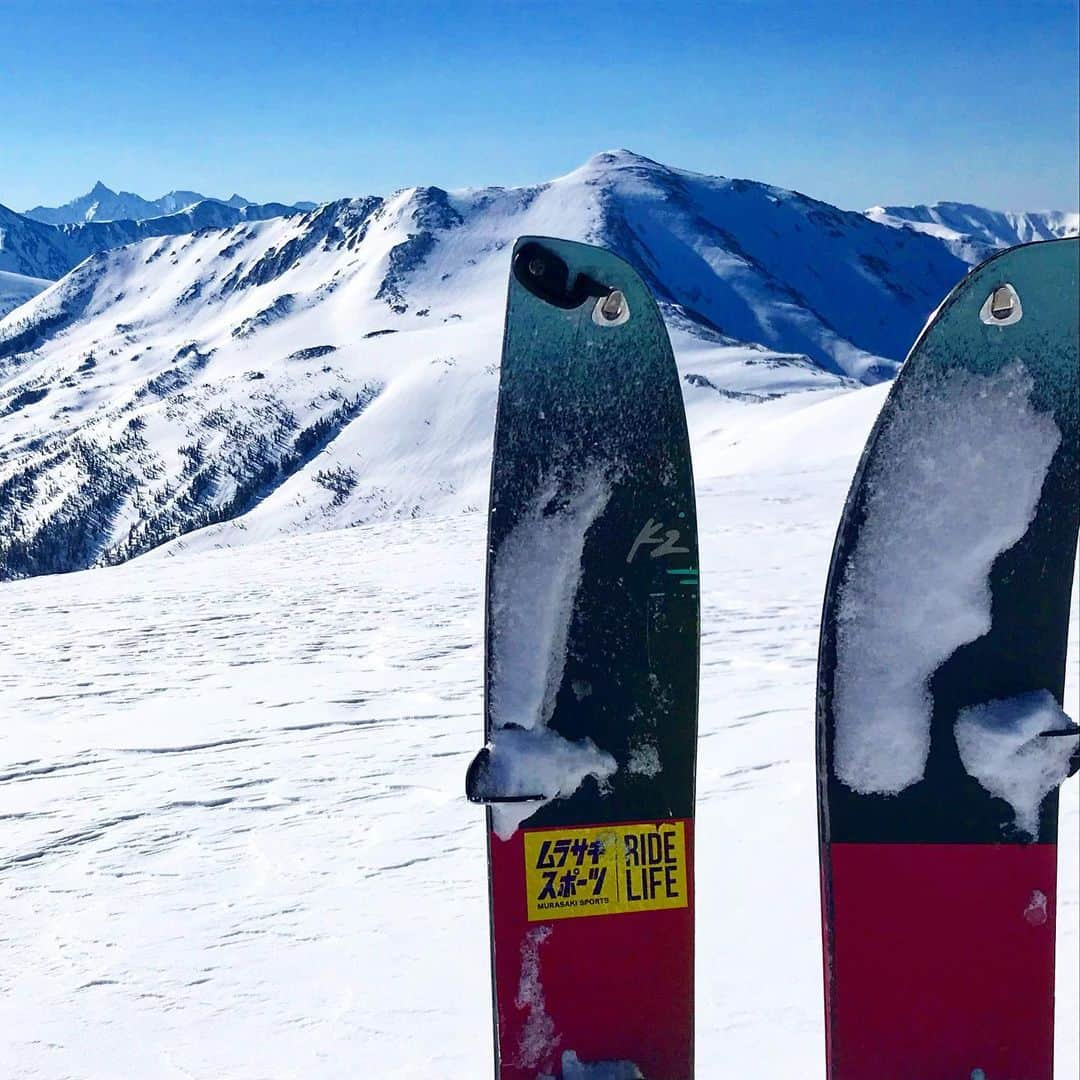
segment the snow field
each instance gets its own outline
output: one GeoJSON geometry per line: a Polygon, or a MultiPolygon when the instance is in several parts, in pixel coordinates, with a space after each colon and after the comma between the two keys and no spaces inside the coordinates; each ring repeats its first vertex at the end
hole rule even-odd
{"type": "MultiPolygon", "coordinates": [[[[0,1076],[16,1078],[212,1077],[245,1080],[483,1077],[491,1062],[484,815],[463,799],[463,772],[481,742],[483,513],[388,523],[213,552],[152,555],[118,568],[0,585],[6,635],[0,655],[0,701],[7,724],[0,763],[0,1020],[0,1076]]],[[[885,393],[876,388],[837,395],[807,393],[693,419],[704,583],[697,843],[699,1077],[814,1078],[824,1075],[813,719],[818,620],[833,534],[860,449],[885,393]]],[[[1059,1076],[1074,1076],[1078,1062],[1078,790],[1070,780],[1062,800],[1057,1043],[1059,1076]]],[[[1067,700],[1078,699],[1075,596],[1067,700]]]]}

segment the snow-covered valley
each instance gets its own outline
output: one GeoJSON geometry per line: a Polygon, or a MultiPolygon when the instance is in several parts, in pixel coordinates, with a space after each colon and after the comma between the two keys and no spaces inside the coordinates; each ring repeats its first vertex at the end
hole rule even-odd
{"type": "MultiPolygon", "coordinates": [[[[121,566],[1,585],[7,641],[0,655],[0,700],[7,723],[0,767],[0,897],[4,959],[0,985],[0,1075],[21,1078],[228,1077],[240,1080],[317,1077],[473,1078],[488,1075],[491,1058],[483,815],[462,796],[464,768],[481,740],[483,513],[477,512],[376,524],[218,551],[163,549],[121,566]]],[[[824,1074],[812,712],[818,619],[833,533],[859,451],[885,389],[834,389],[691,413],[700,509],[703,582],[702,691],[698,805],[698,1075],[812,1080],[824,1074]]],[[[1073,779],[1062,798],[1057,1035],[1057,1075],[1074,1076],[1079,1062],[1078,788],[1073,779]]],[[[1077,620],[1074,594],[1067,701],[1078,700],[1077,620]]]]}

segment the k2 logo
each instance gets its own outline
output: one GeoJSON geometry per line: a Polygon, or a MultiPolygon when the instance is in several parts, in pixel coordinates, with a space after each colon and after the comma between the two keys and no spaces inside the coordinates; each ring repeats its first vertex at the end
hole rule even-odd
{"type": "Polygon", "coordinates": [[[657,558],[688,553],[689,549],[678,545],[681,531],[674,529],[665,529],[662,523],[650,518],[636,538],[626,558],[628,564],[632,562],[640,547],[651,546],[650,557],[657,558]]]}

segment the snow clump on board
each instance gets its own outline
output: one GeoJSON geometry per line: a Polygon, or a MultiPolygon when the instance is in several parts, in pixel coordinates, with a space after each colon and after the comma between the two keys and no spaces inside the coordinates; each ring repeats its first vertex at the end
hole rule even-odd
{"type": "Polygon", "coordinates": [[[991,595],[988,578],[994,560],[1024,536],[1035,513],[1044,478],[1062,436],[1051,416],[1036,411],[1030,400],[1033,382],[1023,363],[1016,361],[989,377],[957,369],[920,381],[897,384],[897,399],[878,435],[866,481],[865,517],[843,579],[839,604],[834,712],[836,721],[835,773],[842,782],[859,793],[896,794],[922,779],[930,749],[932,705],[929,681],[935,670],[959,647],[987,633],[991,625],[991,595]]]}
{"type": "Polygon", "coordinates": [[[574,742],[547,728],[565,670],[567,641],[579,584],[586,535],[607,504],[612,487],[599,469],[587,470],[569,495],[560,495],[557,477],[540,484],[537,495],[500,546],[495,557],[491,583],[492,671],[489,704],[492,731],[484,786],[496,801],[492,808],[494,831],[505,840],[546,801],[572,795],[588,775],[603,782],[616,771],[615,759],[588,739],[574,742]],[[532,802],[498,803],[498,797],[536,797],[532,802]]]}
{"type": "Polygon", "coordinates": [[[1040,807],[1046,795],[1059,786],[1068,774],[1071,757],[1077,746],[1077,730],[1050,692],[1042,690],[963,709],[955,725],[956,742],[964,768],[989,793],[1008,802],[1014,811],[1017,828],[1033,839],[1037,838],[1040,807]],[[1045,732],[1071,732],[1073,736],[1055,735],[1043,737],[1045,732]]]}

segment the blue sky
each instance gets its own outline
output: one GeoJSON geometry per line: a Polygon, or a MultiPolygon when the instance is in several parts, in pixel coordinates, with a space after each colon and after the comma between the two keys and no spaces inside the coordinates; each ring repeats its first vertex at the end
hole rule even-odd
{"type": "Polygon", "coordinates": [[[908,0],[858,3],[605,0],[589,4],[534,0],[384,3],[100,2],[0,1],[0,202],[18,209],[66,201],[98,180],[152,197],[177,186],[262,200],[321,199],[378,192],[418,183],[449,187],[536,182],[568,171],[601,149],[624,146],[664,162],[697,171],[764,180],[855,209],[878,203],[960,199],[1000,208],[1077,208],[1078,51],[1076,2],[908,0]]]}

